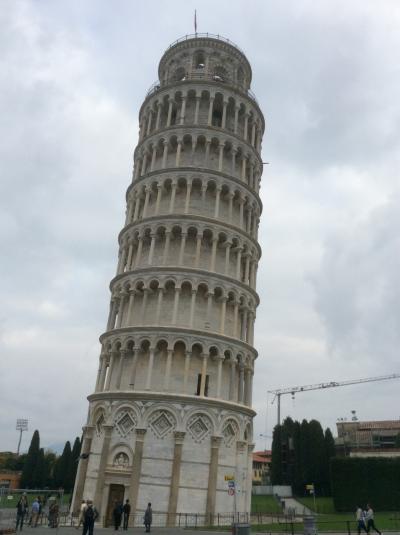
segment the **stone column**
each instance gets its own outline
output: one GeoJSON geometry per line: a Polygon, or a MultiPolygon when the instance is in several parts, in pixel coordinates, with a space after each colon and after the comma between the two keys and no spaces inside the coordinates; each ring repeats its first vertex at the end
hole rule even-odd
{"type": "Polygon", "coordinates": [[[247,141],[248,133],[248,124],[249,114],[247,111],[245,114],[244,126],[244,130],[243,137],[245,141],[247,141]]]}
{"type": "Polygon", "coordinates": [[[145,192],[145,197],[143,210],[142,215],[142,219],[144,219],[147,215],[147,211],[150,197],[151,189],[150,187],[146,187],[145,192]]]}
{"type": "Polygon", "coordinates": [[[133,516],[136,512],[140,481],[142,465],[143,449],[145,434],[147,430],[140,428],[136,428],[136,437],[134,453],[132,467],[132,471],[130,481],[129,498],[131,506],[131,513],[133,516]]]}
{"type": "Polygon", "coordinates": [[[206,376],[207,372],[207,363],[209,356],[210,355],[204,354],[202,356],[203,359],[201,373],[200,395],[200,397],[204,397],[205,393],[206,376]]]}
{"type": "Polygon", "coordinates": [[[134,210],[133,221],[136,221],[138,218],[140,206],[141,197],[140,194],[138,194],[135,200],[135,206],[134,210]]]}
{"type": "Polygon", "coordinates": [[[200,105],[201,97],[196,95],[196,103],[195,108],[194,121],[194,125],[197,125],[198,123],[199,109],[200,105]]]}
{"type": "Polygon", "coordinates": [[[173,107],[173,102],[171,98],[169,100],[168,114],[167,117],[167,122],[166,126],[168,127],[171,126],[172,111],[173,107]]]}
{"type": "Polygon", "coordinates": [[[211,96],[210,99],[209,105],[208,116],[207,125],[210,126],[211,126],[212,122],[213,106],[214,102],[214,96],[211,96]]]}
{"type": "Polygon", "coordinates": [[[162,303],[164,291],[165,290],[161,287],[158,288],[158,293],[157,304],[156,313],[155,324],[158,325],[160,324],[160,318],[162,303]]]}
{"type": "Polygon", "coordinates": [[[197,291],[196,289],[192,289],[191,294],[191,305],[190,310],[189,327],[192,328],[193,328],[194,323],[194,319],[195,307],[197,291]]]}
{"type": "Polygon", "coordinates": [[[166,168],[167,164],[168,150],[168,141],[165,140],[163,144],[163,151],[162,164],[162,168],[166,168]]]}
{"type": "Polygon", "coordinates": [[[152,232],[150,235],[151,239],[151,240],[148,257],[148,264],[151,265],[152,265],[154,253],[155,244],[156,238],[156,234],[152,232]]]}
{"type": "Polygon", "coordinates": [[[186,105],[187,95],[184,95],[182,98],[181,108],[180,117],[180,125],[184,125],[186,105]]]}
{"type": "Polygon", "coordinates": [[[180,163],[182,144],[182,139],[178,139],[177,142],[177,149],[176,156],[175,167],[180,167],[180,163]]]}
{"type": "Polygon", "coordinates": [[[233,147],[231,153],[231,172],[232,176],[235,176],[236,172],[236,164],[237,148],[233,147]]]}
{"type": "Polygon", "coordinates": [[[185,357],[184,370],[183,393],[187,395],[188,383],[188,379],[190,367],[191,352],[190,351],[186,351],[185,357]]]}
{"type": "Polygon", "coordinates": [[[171,236],[171,232],[170,230],[166,230],[165,233],[166,238],[165,241],[163,259],[163,265],[166,265],[168,259],[170,240],[171,236]]]}
{"type": "Polygon", "coordinates": [[[108,369],[108,372],[105,385],[104,390],[107,391],[110,389],[111,377],[113,372],[114,362],[114,352],[111,352],[110,357],[108,369]]]}
{"type": "Polygon", "coordinates": [[[221,127],[224,129],[226,128],[226,122],[227,108],[228,102],[224,100],[223,102],[223,106],[222,121],[221,127]]]}
{"type": "Polygon", "coordinates": [[[218,355],[218,362],[217,381],[217,386],[216,397],[219,398],[221,397],[221,392],[222,374],[222,370],[224,359],[224,355],[218,355]]]}
{"type": "Polygon", "coordinates": [[[102,498],[104,486],[105,473],[109,451],[109,447],[113,428],[113,425],[108,425],[104,424],[102,428],[104,432],[104,437],[100,457],[97,480],[96,483],[95,493],[93,501],[95,506],[99,513],[100,517],[106,513],[101,510],[102,504],[102,498]]]}
{"type": "Polygon", "coordinates": [[[177,321],[177,316],[179,304],[179,299],[181,288],[179,287],[175,287],[175,292],[173,310],[172,321],[172,325],[176,325],[177,321]]]}
{"type": "Polygon", "coordinates": [[[216,254],[217,250],[218,237],[213,237],[212,242],[211,258],[210,263],[210,271],[215,271],[216,254]]]}
{"type": "Polygon", "coordinates": [[[118,314],[116,327],[117,329],[121,327],[122,323],[124,308],[127,294],[125,292],[121,292],[120,297],[119,309],[118,314]]]}
{"type": "Polygon", "coordinates": [[[240,362],[239,369],[239,379],[238,398],[238,403],[243,403],[244,391],[244,365],[241,363],[240,362]]]}
{"type": "Polygon", "coordinates": [[[243,227],[243,220],[244,206],[244,202],[245,202],[242,196],[240,196],[239,199],[239,206],[240,210],[239,217],[239,225],[242,229],[243,227]]]}
{"type": "Polygon", "coordinates": [[[232,244],[232,243],[228,241],[224,243],[225,247],[225,266],[224,273],[225,275],[229,275],[230,267],[230,252],[232,244]]]}
{"type": "Polygon", "coordinates": [[[131,364],[130,378],[129,385],[132,390],[134,389],[135,382],[136,376],[137,364],[140,351],[140,348],[135,348],[133,352],[132,365],[131,364]]]}
{"type": "Polygon", "coordinates": [[[233,192],[229,192],[228,197],[229,201],[228,214],[228,222],[231,223],[232,223],[233,217],[233,202],[234,194],[233,192]]]}
{"type": "Polygon", "coordinates": [[[70,511],[72,514],[80,511],[81,503],[83,498],[83,494],[91,446],[94,428],[94,426],[83,426],[83,438],[76,478],[74,493],[70,511]]]}
{"type": "Polygon", "coordinates": [[[147,136],[150,135],[151,129],[152,120],[152,116],[153,112],[151,108],[149,111],[148,120],[147,130],[146,134],[147,136]]]}
{"type": "Polygon", "coordinates": [[[236,274],[236,278],[239,280],[241,280],[241,260],[242,250],[241,246],[236,248],[237,252],[237,257],[236,274]]]}
{"type": "Polygon", "coordinates": [[[238,119],[239,111],[240,107],[236,105],[235,108],[234,126],[234,133],[237,134],[238,128],[238,119]]]}
{"type": "Polygon", "coordinates": [[[149,349],[149,357],[147,373],[146,384],[145,389],[147,390],[151,390],[151,386],[152,376],[154,361],[154,354],[155,348],[151,347],[149,349]]]}
{"type": "Polygon", "coordinates": [[[211,140],[207,139],[206,141],[205,154],[205,160],[204,167],[209,167],[209,156],[210,150],[211,140]]]}
{"type": "Polygon", "coordinates": [[[143,235],[139,235],[138,240],[138,245],[135,260],[134,264],[134,268],[138,268],[141,262],[141,258],[143,245],[143,235]]]}
{"type": "Polygon", "coordinates": [[[98,384],[97,391],[103,391],[105,386],[104,384],[107,368],[107,358],[105,354],[101,354],[101,371],[98,384]]]}
{"type": "Polygon", "coordinates": [[[156,159],[157,151],[156,145],[153,145],[152,150],[152,155],[150,168],[150,172],[154,171],[155,163],[156,159]]]}
{"type": "Polygon", "coordinates": [[[147,304],[149,289],[147,288],[143,288],[143,293],[141,309],[140,316],[140,323],[141,325],[145,325],[145,319],[147,304]]]}
{"type": "Polygon", "coordinates": [[[155,210],[155,215],[159,215],[160,204],[162,196],[162,186],[163,185],[159,184],[157,186],[157,194],[155,210]]]}
{"type": "Polygon", "coordinates": [[[123,368],[126,355],[126,350],[120,350],[120,358],[119,362],[117,378],[116,383],[116,389],[119,390],[120,388],[122,376],[123,368]]]}
{"type": "Polygon", "coordinates": [[[196,245],[195,262],[195,266],[193,267],[197,268],[199,267],[201,251],[201,247],[203,235],[200,231],[197,235],[196,240],[196,245]]]}
{"type": "Polygon", "coordinates": [[[207,520],[212,526],[213,522],[213,517],[215,513],[216,499],[216,493],[218,470],[218,466],[219,448],[223,437],[215,436],[211,436],[211,454],[209,472],[207,495],[206,506],[206,512],[207,520]]]}
{"type": "Polygon", "coordinates": [[[223,168],[223,161],[224,143],[222,142],[220,143],[219,144],[219,154],[218,167],[218,171],[221,172],[222,172],[223,168]]]}
{"type": "Polygon", "coordinates": [[[172,362],[173,353],[173,349],[167,349],[167,353],[166,366],[164,380],[164,391],[168,391],[169,389],[170,377],[172,362]]]}
{"type": "Polygon", "coordinates": [[[215,205],[214,214],[214,218],[218,218],[219,216],[220,194],[221,195],[222,188],[221,186],[217,186],[216,190],[215,205]]]}
{"type": "Polygon", "coordinates": [[[190,205],[190,201],[191,191],[192,184],[190,180],[188,181],[187,182],[187,188],[186,193],[185,206],[184,213],[187,214],[188,214],[190,205]]]}
{"type": "Polygon", "coordinates": [[[175,442],[172,468],[171,481],[169,501],[168,505],[168,509],[167,526],[176,526],[176,518],[177,508],[179,489],[180,475],[183,443],[185,436],[186,432],[176,431],[174,433],[175,442]]]}
{"type": "Polygon", "coordinates": [[[128,312],[127,317],[126,326],[132,326],[133,321],[133,317],[134,303],[136,291],[132,289],[129,293],[128,312]]]}
{"type": "Polygon", "coordinates": [[[186,242],[186,238],[187,236],[186,232],[182,232],[181,235],[180,253],[179,254],[178,264],[179,266],[183,266],[184,264],[184,254],[186,242]]]}
{"type": "Polygon", "coordinates": [[[160,126],[160,118],[161,114],[162,106],[161,102],[157,102],[157,114],[156,121],[155,130],[158,131],[160,126]]]}
{"type": "Polygon", "coordinates": [[[220,322],[220,334],[224,334],[225,332],[225,325],[226,311],[226,307],[227,297],[225,296],[224,295],[221,299],[221,303],[220,322]]]}
{"type": "Polygon", "coordinates": [[[173,181],[171,187],[171,195],[169,208],[169,212],[171,215],[174,211],[175,197],[176,193],[177,183],[176,181],[173,181]]]}
{"type": "Polygon", "coordinates": [[[238,337],[238,320],[239,306],[239,302],[237,301],[235,301],[234,306],[234,312],[233,331],[233,335],[234,337],[238,337]]]}
{"type": "Polygon", "coordinates": [[[231,358],[231,368],[230,381],[229,396],[229,400],[234,402],[235,394],[236,372],[236,363],[235,359],[231,358]]]}

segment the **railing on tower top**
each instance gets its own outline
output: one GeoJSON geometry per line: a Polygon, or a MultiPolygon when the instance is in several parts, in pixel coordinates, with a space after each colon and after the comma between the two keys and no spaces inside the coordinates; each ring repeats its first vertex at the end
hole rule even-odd
{"type": "Polygon", "coordinates": [[[167,49],[166,51],[167,51],[179,43],[190,39],[199,38],[210,38],[219,40],[224,42],[230,45],[235,48],[244,55],[245,55],[243,51],[234,43],[230,40],[218,34],[206,33],[195,33],[193,34],[189,34],[182,37],[173,42],[167,49]]]}
{"type": "Polygon", "coordinates": [[[201,72],[186,72],[184,77],[180,80],[170,80],[164,83],[160,83],[159,81],[154,82],[149,89],[146,95],[146,99],[163,87],[172,83],[177,83],[184,82],[188,80],[202,80],[215,82],[222,83],[226,83],[242,92],[246,93],[248,97],[258,104],[257,100],[254,94],[250,89],[246,90],[239,85],[229,80],[225,81],[219,76],[211,73],[201,72]]]}

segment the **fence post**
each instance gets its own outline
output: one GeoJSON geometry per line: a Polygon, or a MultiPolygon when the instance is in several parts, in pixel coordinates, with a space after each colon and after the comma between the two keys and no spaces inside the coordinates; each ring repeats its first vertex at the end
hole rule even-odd
{"type": "Polygon", "coordinates": [[[347,527],[347,531],[348,535],[351,535],[350,522],[349,520],[346,521],[347,527]]]}
{"type": "Polygon", "coordinates": [[[291,521],[291,535],[294,535],[294,528],[293,521],[291,521]]]}

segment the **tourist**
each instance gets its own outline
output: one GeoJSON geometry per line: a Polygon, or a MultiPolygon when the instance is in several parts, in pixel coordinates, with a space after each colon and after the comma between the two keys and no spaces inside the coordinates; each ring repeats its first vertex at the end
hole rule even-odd
{"type": "Polygon", "coordinates": [[[20,526],[20,531],[22,531],[23,527],[24,518],[27,512],[28,506],[27,498],[26,497],[26,493],[24,493],[20,498],[16,506],[17,510],[16,527],[16,531],[18,530],[18,526],[20,526]]]}
{"type": "Polygon", "coordinates": [[[144,524],[146,529],[145,530],[146,532],[150,532],[150,530],[152,522],[152,511],[151,502],[150,504],[149,502],[144,515],[144,524]]]}
{"type": "Polygon", "coordinates": [[[371,528],[380,535],[381,535],[381,533],[379,529],[375,526],[374,519],[374,513],[372,508],[370,504],[367,504],[366,519],[367,528],[367,532],[368,534],[371,528]]]}
{"type": "Polygon", "coordinates": [[[121,503],[116,501],[114,507],[113,511],[114,529],[118,530],[121,524],[122,515],[123,511],[123,507],[121,503]]]}
{"type": "Polygon", "coordinates": [[[49,516],[48,514],[49,526],[51,528],[57,528],[58,526],[58,522],[59,508],[58,504],[56,500],[53,500],[49,507],[49,516]]]}
{"type": "Polygon", "coordinates": [[[40,508],[40,507],[38,499],[37,497],[33,502],[31,508],[31,517],[30,521],[31,527],[36,528],[37,526],[40,508]]]}
{"type": "Polygon", "coordinates": [[[361,531],[362,530],[366,532],[367,534],[367,530],[365,520],[365,510],[364,512],[360,505],[357,505],[356,514],[357,527],[358,535],[360,535],[361,531]]]}
{"type": "Polygon", "coordinates": [[[84,513],[83,526],[83,530],[82,535],[93,535],[94,524],[96,520],[98,517],[98,513],[91,500],[87,500],[87,506],[84,513]]]}
{"type": "Polygon", "coordinates": [[[78,524],[76,528],[78,530],[82,523],[83,526],[84,520],[84,514],[86,510],[87,506],[87,504],[85,500],[82,500],[79,513],[78,520],[78,524]]]}
{"type": "Polygon", "coordinates": [[[128,529],[128,525],[131,508],[129,501],[129,499],[127,499],[123,507],[123,529],[126,530],[128,529]]]}

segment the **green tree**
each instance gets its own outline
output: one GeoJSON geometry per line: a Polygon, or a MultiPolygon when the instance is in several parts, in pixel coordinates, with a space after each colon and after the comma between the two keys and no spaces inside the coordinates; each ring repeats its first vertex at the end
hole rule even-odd
{"type": "Polygon", "coordinates": [[[278,485],[282,484],[282,425],[276,425],[273,432],[272,446],[271,459],[271,481],[272,485],[278,485]]]}
{"type": "Polygon", "coordinates": [[[331,495],[331,476],[330,469],[331,459],[334,457],[336,452],[335,447],[335,442],[332,434],[329,428],[327,428],[324,433],[325,453],[325,458],[323,479],[324,479],[323,485],[324,489],[324,493],[327,497],[331,495]]]}
{"type": "Polygon", "coordinates": [[[55,488],[62,488],[66,491],[71,491],[70,482],[70,474],[72,466],[72,455],[71,446],[69,441],[67,441],[64,447],[63,451],[61,455],[57,460],[55,464],[54,471],[54,482],[55,488]]]}
{"type": "Polygon", "coordinates": [[[34,475],[40,449],[40,438],[38,430],[35,430],[33,434],[32,438],[26,459],[23,469],[21,480],[21,488],[33,488],[34,484],[34,475]]]}
{"type": "Polygon", "coordinates": [[[71,459],[71,466],[69,482],[68,482],[71,490],[73,489],[75,482],[76,474],[78,466],[80,453],[81,449],[81,441],[79,437],[76,437],[72,448],[71,459]]]}
{"type": "Polygon", "coordinates": [[[45,474],[44,472],[45,468],[44,451],[41,447],[37,456],[36,463],[33,474],[32,479],[32,488],[39,489],[44,488],[45,474]]]}
{"type": "Polygon", "coordinates": [[[53,474],[54,474],[54,469],[57,458],[56,454],[50,450],[46,450],[44,456],[44,487],[55,489],[55,486],[53,474]]]}
{"type": "Polygon", "coordinates": [[[395,446],[396,448],[400,448],[400,433],[398,433],[395,439],[395,446]]]}

